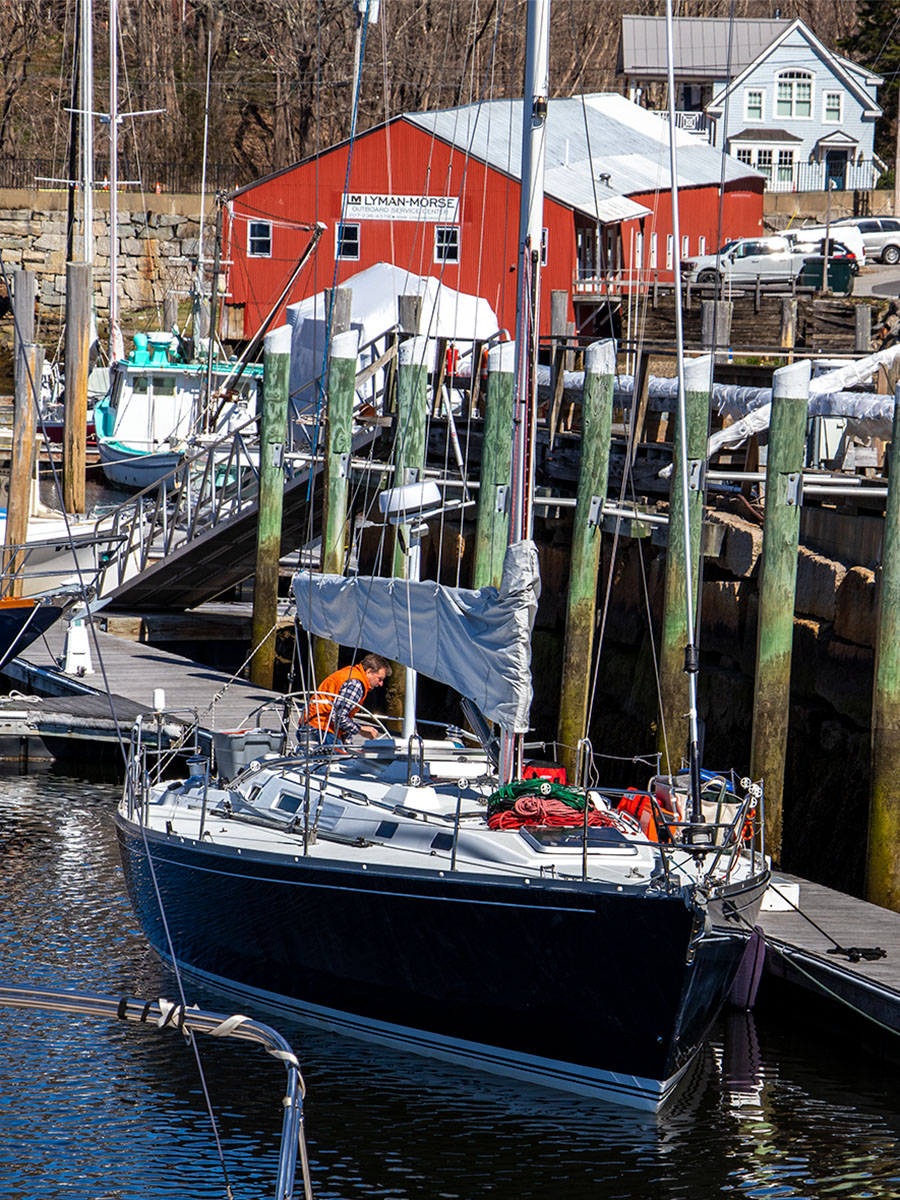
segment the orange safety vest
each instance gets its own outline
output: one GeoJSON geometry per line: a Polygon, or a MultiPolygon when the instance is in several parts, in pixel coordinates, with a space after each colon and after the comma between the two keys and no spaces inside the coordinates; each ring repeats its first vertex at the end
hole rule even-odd
{"type": "Polygon", "coordinates": [[[337,734],[332,722],[332,711],[335,699],[344,683],[351,678],[357,679],[362,683],[364,690],[362,701],[349,711],[349,715],[353,718],[370,690],[366,671],[360,665],[356,664],[338,670],[324,679],[316,690],[315,698],[310,701],[306,710],[305,723],[321,730],[337,734]]]}

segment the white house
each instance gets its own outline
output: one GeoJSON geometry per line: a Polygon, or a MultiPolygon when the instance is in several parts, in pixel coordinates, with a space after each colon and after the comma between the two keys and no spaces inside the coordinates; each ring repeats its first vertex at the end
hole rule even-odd
{"type": "MultiPolygon", "coordinates": [[[[875,99],[881,77],[830,51],[802,21],[680,18],[674,22],[676,101],[679,124],[699,132],[732,156],[766,175],[768,190],[871,189],[885,167],[873,153],[875,121],[883,114],[875,99]]],[[[651,84],[666,79],[665,20],[657,17],[624,16],[619,65],[631,98],[642,99],[651,84]]]]}

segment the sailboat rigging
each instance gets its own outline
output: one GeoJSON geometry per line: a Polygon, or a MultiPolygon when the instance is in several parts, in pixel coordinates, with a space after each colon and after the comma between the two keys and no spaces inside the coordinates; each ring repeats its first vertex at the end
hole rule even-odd
{"type": "MultiPolygon", "coordinates": [[[[528,78],[522,113],[522,167],[513,471],[509,540],[500,588],[465,589],[427,580],[297,573],[294,582],[298,619],[307,631],[346,646],[364,646],[457,689],[477,738],[451,726],[425,736],[417,729],[328,747],[309,724],[250,729],[215,737],[216,770],[195,760],[191,778],[171,783],[159,769],[153,723],[138,723],[116,824],[128,889],[139,921],[156,950],[186,973],[242,999],[330,1028],[494,1072],[656,1111],[671,1097],[730,991],[770,877],[759,843],[761,789],[749,781],[711,774],[692,798],[692,775],[656,775],[639,794],[599,786],[588,745],[576,780],[523,758],[532,694],[530,646],[540,584],[531,518],[542,201],[542,144],[546,114],[549,1],[528,4],[528,78]],[[560,1036],[576,1013],[589,1019],[577,1037],[560,1036]]],[[[436,514],[429,488],[414,484],[405,509],[396,495],[385,505],[411,524],[436,514]]],[[[602,342],[601,359],[613,361],[614,347],[602,342]]]]}

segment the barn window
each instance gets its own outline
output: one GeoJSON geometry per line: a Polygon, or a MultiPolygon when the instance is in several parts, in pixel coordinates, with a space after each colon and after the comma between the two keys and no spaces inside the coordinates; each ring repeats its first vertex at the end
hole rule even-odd
{"type": "Polygon", "coordinates": [[[546,267],[548,259],[548,227],[542,228],[541,243],[541,265],[546,267]]]}
{"type": "Polygon", "coordinates": [[[436,226],[435,237],[434,262],[459,263],[459,228],[455,226],[436,226]]]}
{"type": "Polygon", "coordinates": [[[336,226],[336,258],[355,261],[360,259],[360,225],[356,223],[345,223],[336,226]]]}
{"type": "Polygon", "coordinates": [[[272,257],[272,224],[265,221],[249,221],[248,226],[248,254],[252,257],[272,257]]]}

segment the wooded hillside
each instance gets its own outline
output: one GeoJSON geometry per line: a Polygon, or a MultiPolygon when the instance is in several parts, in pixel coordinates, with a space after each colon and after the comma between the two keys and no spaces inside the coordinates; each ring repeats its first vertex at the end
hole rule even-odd
{"type": "MultiPolygon", "coordinates": [[[[131,163],[182,162],[200,166],[203,151],[207,64],[210,70],[208,162],[232,165],[235,182],[244,182],[295,161],[347,135],[351,122],[356,14],[351,0],[119,0],[119,111],[165,108],[165,115],[125,118],[120,125],[120,154],[131,163]]],[[[526,0],[381,0],[379,23],[366,25],[358,125],[362,130],[402,111],[450,107],[482,99],[521,95],[526,0]]],[[[65,176],[72,90],[78,7],[74,0],[2,0],[0,14],[0,163],[26,159],[52,160],[59,178],[65,176]]],[[[551,94],[622,89],[615,70],[622,13],[664,13],[660,0],[553,0],[551,48],[551,94]]],[[[832,48],[855,29],[856,7],[850,0],[802,0],[780,6],[781,17],[801,16],[832,48]]],[[[95,112],[108,112],[108,0],[94,0],[95,112]]],[[[675,11],[684,16],[773,16],[774,5],[740,0],[684,0],[675,11]]],[[[95,133],[96,153],[105,156],[108,137],[98,122],[95,133]]]]}

